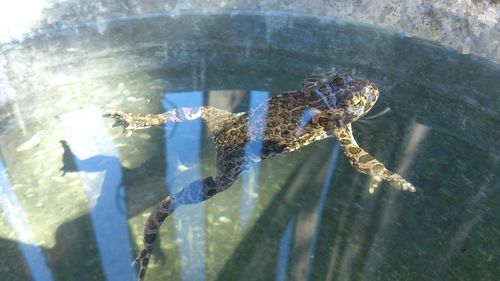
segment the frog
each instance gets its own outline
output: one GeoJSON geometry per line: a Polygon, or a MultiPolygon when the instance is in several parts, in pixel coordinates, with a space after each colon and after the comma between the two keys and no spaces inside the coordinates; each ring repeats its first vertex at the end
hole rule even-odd
{"type": "Polygon", "coordinates": [[[144,280],[150,258],[162,223],[180,206],[200,203],[228,189],[251,164],[279,155],[291,152],[326,138],[335,137],[343,153],[355,170],[370,177],[369,193],[373,193],[383,180],[401,191],[416,192],[415,186],[396,173],[391,171],[383,164],[358,145],[353,135],[352,123],[364,116],[372,109],[379,97],[379,90],[375,83],[368,80],[354,79],[350,73],[326,72],[307,76],[302,82],[299,90],[289,91],[273,96],[246,112],[234,113],[210,106],[188,107],[178,107],[160,114],[140,113],[117,111],[109,111],[102,116],[115,119],[114,127],[121,127],[127,132],[163,126],[166,122],[183,122],[201,118],[210,132],[216,149],[216,175],[196,180],[186,185],[178,191],[166,197],[151,211],[144,227],[143,240],[143,248],[133,263],[139,266],[137,281],[144,280]],[[260,149],[249,150],[248,147],[257,144],[260,149]]]}

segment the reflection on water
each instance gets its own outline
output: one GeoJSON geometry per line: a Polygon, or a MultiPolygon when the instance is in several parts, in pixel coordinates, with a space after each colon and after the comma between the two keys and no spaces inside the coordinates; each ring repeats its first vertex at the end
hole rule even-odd
{"type": "Polygon", "coordinates": [[[7,171],[2,161],[0,159],[0,205],[2,209],[2,216],[5,217],[15,234],[18,246],[21,250],[23,259],[30,272],[33,279],[37,281],[48,280],[53,280],[51,272],[47,265],[45,257],[38,246],[34,245],[36,242],[29,222],[13,191],[8,179],[7,171]]]}
{"type": "MultiPolygon", "coordinates": [[[[305,17],[242,15],[155,17],[130,20],[112,20],[104,33],[91,24],[37,35],[30,41],[0,46],[0,242],[0,280],[134,280],[136,272],[129,264],[142,246],[142,230],[148,211],[163,198],[194,180],[215,174],[215,153],[208,131],[199,120],[136,132],[128,137],[100,116],[108,109],[157,113],[177,107],[208,105],[233,112],[244,112],[278,92],[297,89],[299,81],[310,73],[337,69],[376,81],[381,90],[381,99],[373,114],[390,107],[390,112],[353,126],[360,145],[417,186],[417,194],[402,194],[384,184],[372,195],[368,194],[369,178],[354,171],[331,139],[316,143],[291,154],[255,164],[228,190],[201,204],[183,206],[162,226],[159,247],[155,249],[146,280],[437,280],[492,280],[500,274],[498,247],[499,162],[500,138],[498,101],[499,66],[466,56],[460,56],[424,42],[396,36],[385,31],[305,17]]],[[[261,149],[258,145],[246,149],[247,161],[261,149]]]]}
{"type": "Polygon", "coordinates": [[[124,191],[121,181],[122,175],[118,152],[113,141],[108,134],[101,116],[102,112],[96,106],[62,114],[60,119],[64,129],[64,135],[73,155],[74,161],[83,181],[89,207],[93,230],[103,271],[107,280],[133,280],[135,275],[130,265],[133,259],[130,247],[123,247],[130,244],[127,222],[127,210],[124,200],[124,191]]]}
{"type": "MultiPolygon", "coordinates": [[[[262,142],[264,131],[263,126],[259,131],[254,132],[257,138],[257,141],[247,144],[245,148],[245,166],[250,166],[247,172],[242,175],[242,186],[240,214],[240,218],[241,222],[240,227],[243,228],[247,223],[256,206],[258,194],[260,162],[253,163],[252,158],[255,155],[260,155],[262,148],[262,142]]],[[[249,108],[254,108],[258,105],[265,102],[270,96],[268,92],[258,91],[251,91],[249,94],[249,108]]],[[[259,118],[266,118],[267,110],[267,105],[262,107],[262,111],[253,111],[249,116],[249,127],[258,122],[259,118]],[[256,114],[260,114],[263,116],[256,116],[256,114]]]]}
{"type": "MultiPolygon", "coordinates": [[[[166,147],[166,159],[167,163],[166,176],[166,185],[171,194],[175,193],[185,186],[189,183],[202,178],[199,164],[202,139],[202,124],[201,119],[184,124],[186,126],[178,126],[174,123],[167,123],[165,127],[166,147]],[[179,173],[180,165],[190,168],[179,173]]],[[[176,236],[176,240],[184,242],[178,245],[182,280],[205,280],[205,257],[204,253],[205,245],[205,213],[202,205],[195,205],[185,209],[183,215],[174,215],[176,236]]],[[[178,107],[195,107],[203,105],[203,92],[187,92],[185,93],[170,93],[165,96],[163,103],[166,111],[178,107]]]]}

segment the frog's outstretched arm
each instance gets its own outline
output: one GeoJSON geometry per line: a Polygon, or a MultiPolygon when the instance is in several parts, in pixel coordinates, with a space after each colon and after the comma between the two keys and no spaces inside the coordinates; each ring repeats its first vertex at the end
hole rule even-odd
{"type": "Polygon", "coordinates": [[[184,107],[176,108],[160,114],[149,114],[115,111],[110,111],[102,116],[117,119],[112,127],[121,126],[126,130],[131,131],[135,130],[161,126],[167,122],[180,122],[198,119],[199,118],[203,119],[211,131],[215,133],[222,124],[230,120],[238,117],[238,115],[209,106],[203,106],[199,107],[184,107]]]}
{"type": "Polygon", "coordinates": [[[351,126],[349,123],[348,125],[338,128],[333,131],[344,153],[347,157],[354,168],[360,172],[370,175],[372,179],[370,189],[371,194],[378,186],[382,180],[388,181],[392,186],[405,191],[414,192],[417,190],[414,186],[399,175],[389,170],[380,162],[367,152],[360,148],[353,136],[351,126]]]}

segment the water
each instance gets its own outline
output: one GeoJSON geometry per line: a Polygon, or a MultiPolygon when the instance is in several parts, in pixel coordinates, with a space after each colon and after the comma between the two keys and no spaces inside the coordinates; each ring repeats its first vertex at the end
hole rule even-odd
{"type": "Polygon", "coordinates": [[[163,197],[195,179],[214,174],[215,153],[209,134],[199,121],[136,132],[129,137],[99,116],[108,109],[158,113],[174,107],[207,104],[239,113],[279,92],[296,89],[307,74],[333,70],[352,72],[355,76],[375,81],[381,90],[381,98],[371,114],[390,109],[388,114],[353,125],[359,144],[413,183],[419,191],[414,194],[397,192],[384,183],[374,195],[368,194],[369,179],[353,170],[332,139],[317,142],[296,152],[264,161],[247,172],[233,187],[202,204],[182,207],[162,226],[160,244],[155,251],[146,280],[493,280],[500,275],[499,209],[500,69],[496,64],[449,51],[441,47],[379,29],[325,19],[277,14],[237,14],[225,15],[159,15],[130,19],[113,19],[41,32],[22,42],[1,45],[0,94],[0,250],[0,280],[134,280],[135,270],[128,265],[141,248],[142,227],[150,209],[163,197]]]}

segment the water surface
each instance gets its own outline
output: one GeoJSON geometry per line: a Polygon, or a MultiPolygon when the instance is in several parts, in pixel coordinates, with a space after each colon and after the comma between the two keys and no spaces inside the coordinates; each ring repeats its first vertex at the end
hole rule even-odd
{"type": "Polygon", "coordinates": [[[128,265],[141,248],[143,224],[150,209],[164,197],[194,180],[214,173],[215,152],[207,129],[198,121],[139,131],[128,137],[100,115],[110,109],[156,113],[180,106],[210,105],[235,112],[245,111],[281,91],[298,89],[301,80],[309,74],[333,70],[353,73],[357,77],[377,82],[382,94],[371,115],[389,108],[389,112],[373,119],[359,122],[353,126],[358,143],[392,169],[405,176],[419,191],[414,194],[398,192],[384,183],[373,196],[368,193],[369,178],[356,172],[342,155],[334,139],[320,141],[291,154],[270,159],[252,167],[230,189],[202,204],[182,207],[162,226],[160,241],[150,265],[146,280],[493,280],[500,275],[499,225],[500,75],[499,65],[477,58],[457,54],[442,47],[375,28],[318,18],[277,14],[236,14],[224,15],[157,15],[128,19],[115,19],[38,32],[22,42],[13,42],[0,47],[0,272],[1,280],[134,280],[135,269],[128,265]]]}

